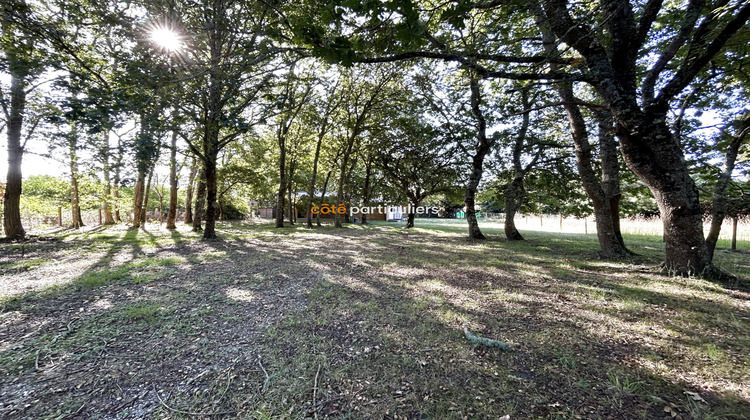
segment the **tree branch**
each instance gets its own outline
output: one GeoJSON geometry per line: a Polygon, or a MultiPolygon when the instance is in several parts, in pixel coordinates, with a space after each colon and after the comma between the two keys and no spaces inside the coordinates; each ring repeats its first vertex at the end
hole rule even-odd
{"type": "MultiPolygon", "coordinates": [[[[719,33],[703,48],[695,48],[695,53],[700,55],[688,55],[675,75],[661,91],[654,105],[658,109],[667,109],[670,101],[690,83],[697,74],[723,47],[728,40],[738,31],[743,27],[745,23],[750,17],[750,2],[747,2],[739,11],[735,17],[731,19],[719,33]]],[[[694,44],[703,44],[702,39],[697,39],[694,44]]]]}

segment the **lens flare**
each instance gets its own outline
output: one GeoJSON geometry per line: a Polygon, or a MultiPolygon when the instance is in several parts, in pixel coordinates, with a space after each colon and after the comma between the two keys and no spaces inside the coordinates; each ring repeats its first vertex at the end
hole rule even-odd
{"type": "Polygon", "coordinates": [[[178,50],[182,47],[182,43],[181,38],[177,33],[170,29],[166,28],[157,28],[152,30],[150,34],[150,38],[155,44],[164,49],[170,51],[174,51],[178,50]]]}

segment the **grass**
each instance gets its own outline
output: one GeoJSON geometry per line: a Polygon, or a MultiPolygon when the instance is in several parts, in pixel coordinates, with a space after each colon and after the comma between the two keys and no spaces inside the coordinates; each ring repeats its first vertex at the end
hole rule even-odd
{"type": "MultiPolygon", "coordinates": [[[[664,253],[660,237],[626,235],[627,244],[641,255],[616,262],[598,259],[595,235],[523,231],[526,241],[509,243],[501,239],[502,225],[482,224],[488,241],[468,241],[462,221],[417,220],[416,228],[408,231],[389,223],[308,230],[299,226],[275,230],[269,223],[220,223],[220,241],[203,242],[184,225],[178,230],[129,231],[118,227],[90,232],[63,232],[55,242],[26,244],[24,259],[19,259],[11,245],[0,247],[0,266],[3,270],[0,354],[0,415],[4,418],[58,418],[66,416],[152,418],[220,417],[260,419],[335,418],[536,418],[661,418],[673,414],[685,419],[748,418],[749,406],[750,295],[696,278],[671,277],[654,270],[664,253]],[[464,335],[464,328],[480,337],[510,343],[511,351],[471,343],[464,335]],[[10,266],[33,260],[28,270],[10,266]],[[39,273],[50,281],[39,283],[39,273]]],[[[719,251],[719,263],[750,279],[750,256],[719,251]]]]}

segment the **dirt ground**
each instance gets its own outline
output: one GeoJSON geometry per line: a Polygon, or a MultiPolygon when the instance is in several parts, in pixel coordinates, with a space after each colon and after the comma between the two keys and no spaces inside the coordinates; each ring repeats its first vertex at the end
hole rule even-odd
{"type": "MultiPolygon", "coordinates": [[[[515,244],[498,239],[471,241],[452,229],[425,228],[408,231],[383,224],[367,227],[276,230],[266,224],[221,224],[219,241],[202,241],[184,225],[173,233],[156,227],[137,232],[120,227],[48,234],[23,243],[0,244],[0,417],[9,419],[66,418],[134,419],[139,418],[320,418],[385,419],[612,418],[696,418],[750,418],[750,294],[700,280],[670,277],[654,272],[657,252],[625,261],[609,262],[596,258],[596,242],[589,236],[530,234],[527,242],[515,244]],[[471,343],[464,331],[510,344],[510,351],[471,343]]],[[[646,250],[660,245],[645,239],[635,244],[646,250]]]]}

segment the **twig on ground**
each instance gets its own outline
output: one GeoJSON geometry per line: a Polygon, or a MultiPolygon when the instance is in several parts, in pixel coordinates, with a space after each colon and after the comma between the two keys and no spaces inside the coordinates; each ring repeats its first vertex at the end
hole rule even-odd
{"type": "Polygon", "coordinates": [[[318,417],[318,411],[316,407],[316,403],[318,384],[318,379],[321,367],[319,363],[316,373],[314,381],[314,384],[312,398],[312,406],[314,410],[314,418],[317,419],[318,417]]]}
{"type": "Polygon", "coordinates": [[[266,377],[266,378],[262,387],[262,391],[266,391],[265,390],[271,378],[268,373],[265,369],[261,361],[261,358],[260,353],[257,358],[257,362],[260,367],[264,373],[266,377]]]}
{"type": "Polygon", "coordinates": [[[70,414],[63,418],[65,419],[72,418],[79,414],[83,409],[85,407],[86,403],[84,402],[75,412],[70,414]]]}
{"type": "Polygon", "coordinates": [[[113,409],[113,412],[116,412],[126,407],[131,405],[137,400],[143,397],[147,394],[148,394],[149,390],[147,390],[142,393],[127,401],[119,405],[113,409]]]}
{"type": "Polygon", "coordinates": [[[156,388],[155,384],[152,384],[152,388],[158,399],[161,405],[170,411],[176,413],[193,416],[209,416],[207,417],[232,414],[236,414],[236,411],[229,411],[209,413],[201,412],[192,412],[176,409],[168,405],[161,397],[159,393],[156,388]]]}

